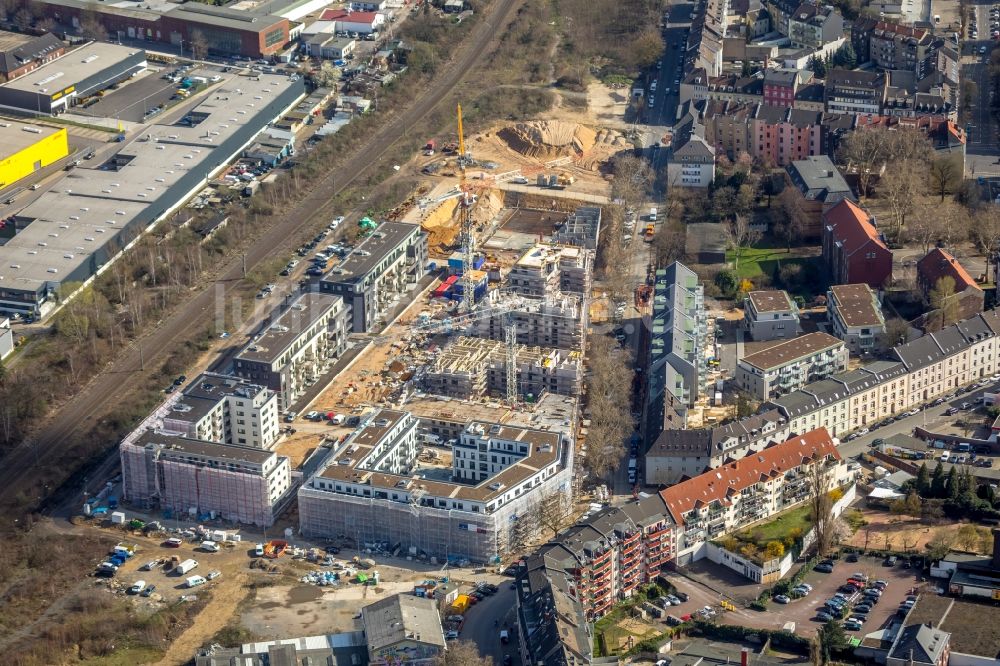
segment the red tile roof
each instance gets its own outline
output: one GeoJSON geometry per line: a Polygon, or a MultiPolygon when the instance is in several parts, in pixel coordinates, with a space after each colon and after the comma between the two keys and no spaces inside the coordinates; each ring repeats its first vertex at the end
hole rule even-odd
{"type": "Polygon", "coordinates": [[[752,454],[661,491],[660,495],[675,522],[683,526],[683,515],[694,509],[716,501],[724,505],[730,502],[729,497],[757,483],[771,479],[812,460],[829,456],[843,460],[826,428],[819,428],[752,454]]]}
{"type": "Polygon", "coordinates": [[[955,292],[959,293],[970,287],[979,289],[977,284],[955,257],[945,250],[938,248],[934,248],[923,258],[917,264],[917,270],[920,280],[931,289],[941,277],[949,276],[955,280],[955,292]]]}
{"type": "Polygon", "coordinates": [[[345,21],[355,23],[361,23],[372,24],[375,19],[377,12],[352,11],[344,9],[336,9],[330,8],[323,11],[318,19],[321,21],[345,21]]]}
{"type": "Polygon", "coordinates": [[[844,199],[823,214],[824,226],[833,226],[833,238],[840,243],[844,250],[844,255],[849,256],[869,243],[874,243],[888,250],[888,249],[879,237],[878,233],[867,212],[848,199],[844,199]]]}

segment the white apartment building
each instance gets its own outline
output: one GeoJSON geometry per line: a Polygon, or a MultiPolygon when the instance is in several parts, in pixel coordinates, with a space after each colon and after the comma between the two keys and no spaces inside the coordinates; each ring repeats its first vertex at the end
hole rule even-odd
{"type": "Polygon", "coordinates": [[[271,315],[271,322],[233,359],[233,372],[238,376],[265,386],[278,396],[278,410],[286,411],[346,348],[350,327],[349,313],[342,297],[318,292],[310,292],[297,297],[287,308],[280,308],[271,315]]]}
{"type": "Polygon", "coordinates": [[[833,335],[844,341],[850,353],[858,355],[870,354],[875,351],[885,330],[885,321],[876,293],[866,284],[851,284],[832,286],[827,294],[827,312],[833,335]]]}
{"type": "Polygon", "coordinates": [[[273,448],[279,434],[279,421],[276,395],[268,389],[234,376],[211,373],[203,373],[188,385],[180,395],[169,401],[170,409],[163,419],[163,429],[195,439],[265,449],[273,448]]]}
{"type": "Polygon", "coordinates": [[[850,473],[829,433],[821,428],[804,434],[660,491],[668,513],[674,522],[676,565],[683,566],[703,556],[698,552],[706,541],[764,519],[806,501],[810,492],[809,470],[815,465],[822,465],[826,470],[824,477],[827,491],[850,481],[850,473]]]}
{"type": "Polygon", "coordinates": [[[799,332],[799,311],[797,306],[784,290],[761,290],[749,292],[744,302],[744,326],[754,341],[764,341],[794,338],[799,332]]]}
{"type": "Polygon", "coordinates": [[[735,377],[738,386],[758,398],[764,400],[796,390],[810,382],[847,369],[848,354],[845,344],[840,340],[825,333],[815,332],[783,342],[739,360],[735,377]]]}
{"type": "Polygon", "coordinates": [[[475,422],[469,423],[454,446],[451,474],[442,477],[439,469],[422,469],[418,462],[417,419],[408,412],[381,410],[355,431],[331,457],[330,464],[316,473],[298,492],[301,533],[317,537],[345,535],[362,543],[397,544],[412,555],[423,554],[440,559],[485,562],[507,554],[526,538],[533,537],[538,527],[530,521],[530,508],[542,493],[559,492],[571,497],[573,443],[559,433],[505,425],[475,422]]]}
{"type": "Polygon", "coordinates": [[[292,479],[289,459],[270,451],[197,439],[158,430],[146,430],[132,434],[121,444],[120,453],[122,463],[124,499],[140,507],[168,509],[197,520],[204,516],[259,526],[271,526],[285,501],[291,498],[292,479]]]}

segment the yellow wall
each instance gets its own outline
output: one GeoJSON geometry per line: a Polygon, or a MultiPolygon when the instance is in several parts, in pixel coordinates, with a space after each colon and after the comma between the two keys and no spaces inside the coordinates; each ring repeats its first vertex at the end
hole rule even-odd
{"type": "Polygon", "coordinates": [[[60,129],[52,135],[42,138],[32,145],[18,152],[8,156],[0,156],[0,187],[5,187],[31,174],[38,169],[43,168],[67,156],[69,151],[67,129],[60,129]]]}

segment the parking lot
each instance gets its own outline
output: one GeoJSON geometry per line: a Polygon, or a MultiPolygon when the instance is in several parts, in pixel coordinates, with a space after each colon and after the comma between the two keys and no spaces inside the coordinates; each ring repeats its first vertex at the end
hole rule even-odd
{"type": "Polygon", "coordinates": [[[805,576],[803,582],[810,584],[814,589],[808,596],[793,600],[786,605],[771,601],[766,611],[757,615],[767,623],[758,626],[778,628],[789,622],[794,622],[798,633],[810,633],[817,626],[816,613],[838,590],[853,573],[861,573],[867,575],[871,581],[886,580],[888,584],[880,600],[875,604],[861,630],[853,633],[861,635],[875,631],[888,625],[891,618],[895,617],[899,605],[911,591],[918,582],[918,570],[911,568],[905,569],[901,566],[886,567],[880,558],[861,557],[857,563],[848,562],[843,559],[836,562],[832,573],[826,574],[811,570],[805,576]]]}
{"type": "Polygon", "coordinates": [[[76,114],[99,118],[108,118],[131,122],[142,122],[149,110],[168,101],[174,93],[176,85],[159,77],[159,72],[149,72],[144,76],[121,86],[119,90],[110,90],[96,103],[85,108],[77,107],[72,110],[76,114]]]}

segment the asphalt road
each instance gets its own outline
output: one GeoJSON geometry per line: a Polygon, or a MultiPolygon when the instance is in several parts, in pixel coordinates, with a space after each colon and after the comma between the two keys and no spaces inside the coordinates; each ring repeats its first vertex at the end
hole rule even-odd
{"type": "MultiPolygon", "coordinates": [[[[668,5],[667,11],[669,18],[663,33],[666,49],[659,62],[659,68],[651,77],[657,81],[656,93],[651,93],[654,103],[652,107],[647,106],[644,118],[646,124],[672,126],[676,119],[676,112],[678,103],[679,81],[683,74],[683,61],[686,43],[686,31],[690,26],[690,17],[693,5],[686,2],[676,2],[668,5]]],[[[651,92],[647,86],[647,95],[651,92]]]]}
{"type": "Polygon", "coordinates": [[[925,409],[919,413],[879,428],[872,429],[870,433],[851,441],[844,441],[838,448],[842,456],[846,458],[855,456],[871,447],[871,442],[878,437],[883,439],[896,434],[911,434],[914,428],[919,427],[934,431],[961,418],[967,418],[972,412],[963,410],[953,416],[944,416],[945,410],[952,406],[957,407],[966,402],[974,404],[975,398],[987,391],[992,392],[1000,391],[1000,383],[989,386],[962,394],[938,406],[925,409]]]}
{"type": "MultiPolygon", "coordinates": [[[[502,34],[498,27],[507,25],[524,0],[501,0],[491,5],[453,59],[410,105],[400,109],[360,148],[322,181],[278,222],[262,233],[245,254],[248,272],[277,252],[290,250],[298,231],[308,228],[317,228],[327,220],[331,198],[380,161],[406,129],[422,119],[484,59],[489,56],[502,34]]],[[[146,379],[140,368],[139,346],[133,346],[71,399],[24,444],[9,453],[0,466],[0,501],[10,501],[23,490],[31,492],[40,475],[35,466],[58,465],[63,445],[77,432],[89,430],[121,397],[136,392],[146,379]]],[[[186,304],[180,305],[140,341],[146,369],[158,368],[178,345],[212,324],[218,298],[228,298],[240,284],[243,273],[240,257],[234,257],[221,271],[217,280],[192,293],[186,304]]],[[[117,452],[110,452],[88,475],[95,487],[112,474],[118,463],[117,452]]],[[[79,496],[72,491],[63,500],[75,501],[79,496]]]]}
{"type": "Polygon", "coordinates": [[[515,610],[516,602],[513,591],[508,588],[512,579],[506,578],[498,582],[495,576],[489,576],[490,581],[498,584],[499,590],[496,594],[487,597],[468,610],[460,639],[474,642],[482,655],[492,657],[494,666],[502,666],[504,654],[510,654],[515,665],[519,660],[516,638],[512,637],[508,644],[501,644],[498,631],[509,624],[512,629],[516,626],[515,610]]]}
{"type": "Polygon", "coordinates": [[[992,90],[987,66],[990,56],[990,51],[998,43],[990,39],[991,27],[989,14],[992,2],[974,4],[976,12],[978,39],[967,38],[963,45],[961,73],[963,80],[974,82],[979,90],[972,107],[968,112],[966,158],[966,174],[970,177],[1000,175],[1000,151],[997,146],[1000,141],[992,114],[991,103],[996,91],[992,90]],[[979,53],[982,47],[986,48],[986,54],[979,53]]]}

